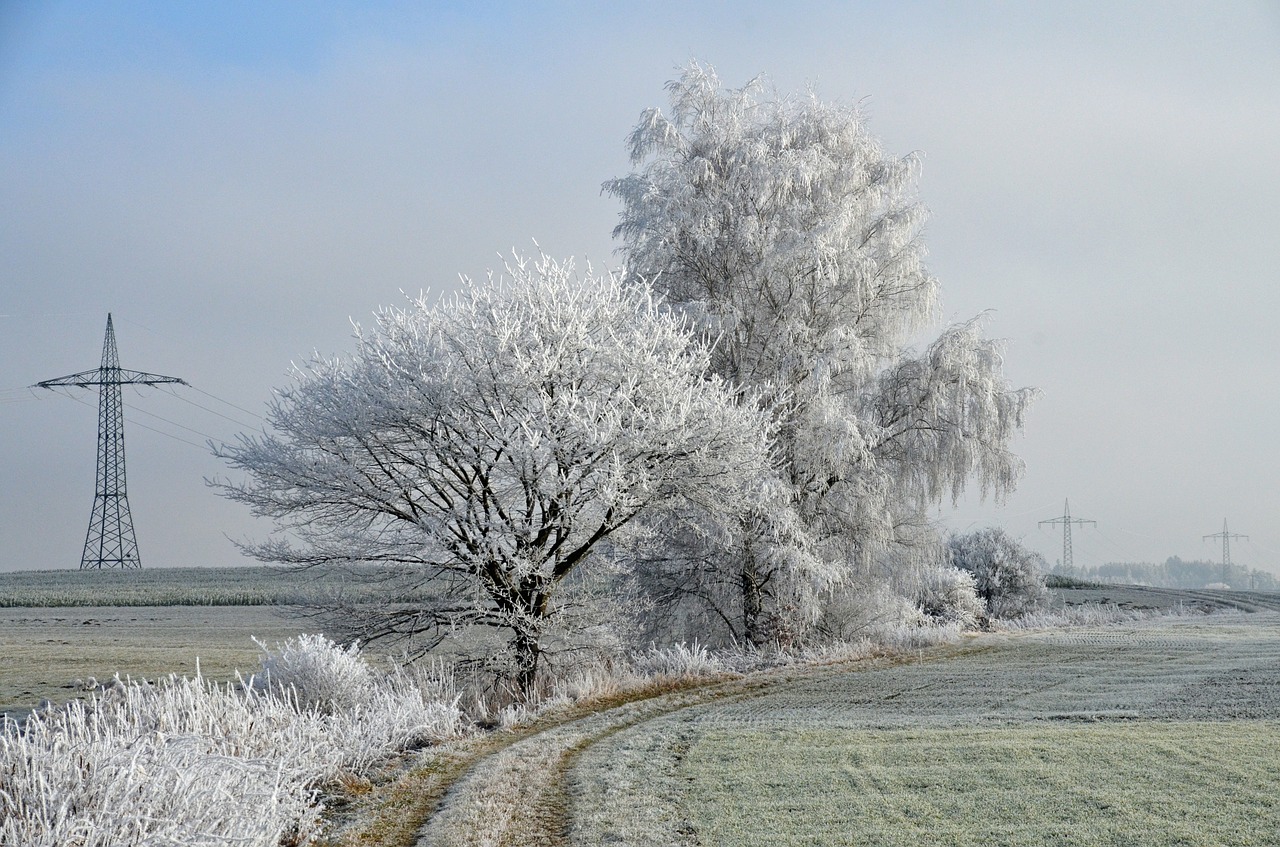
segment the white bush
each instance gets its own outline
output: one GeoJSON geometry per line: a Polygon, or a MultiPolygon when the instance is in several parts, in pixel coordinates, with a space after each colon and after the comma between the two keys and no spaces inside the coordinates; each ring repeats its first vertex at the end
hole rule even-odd
{"type": "Polygon", "coordinates": [[[975,628],[986,616],[986,603],[977,595],[975,579],[972,573],[955,567],[943,567],[925,571],[921,576],[919,595],[920,610],[934,622],[955,623],[966,629],[975,628]]]}
{"type": "Polygon", "coordinates": [[[361,657],[357,643],[342,649],[321,634],[299,636],[277,645],[274,652],[262,642],[255,639],[262,652],[260,658],[262,671],[254,680],[257,685],[281,695],[295,696],[300,707],[317,709],[328,714],[365,704],[376,688],[374,671],[361,657]]]}
{"type": "Polygon", "coordinates": [[[1003,619],[1016,618],[1044,607],[1049,596],[1044,582],[1045,564],[1043,557],[1027,548],[998,528],[988,528],[963,535],[952,536],[949,545],[952,564],[973,574],[978,595],[985,601],[991,618],[1003,619]]]}

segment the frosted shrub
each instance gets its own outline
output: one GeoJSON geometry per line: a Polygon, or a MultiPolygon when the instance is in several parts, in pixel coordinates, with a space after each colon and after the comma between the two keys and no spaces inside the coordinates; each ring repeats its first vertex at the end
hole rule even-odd
{"type": "Polygon", "coordinates": [[[986,604],[977,594],[974,576],[967,571],[952,566],[928,570],[922,574],[919,601],[921,611],[934,622],[955,623],[966,629],[974,628],[986,618],[986,604]]]}
{"type": "Polygon", "coordinates": [[[846,585],[828,593],[817,628],[820,639],[836,643],[855,642],[867,638],[884,626],[921,626],[927,623],[919,607],[893,591],[888,585],[865,587],[846,585]]]}
{"type": "Polygon", "coordinates": [[[262,673],[255,682],[280,693],[292,691],[302,708],[317,708],[326,713],[362,705],[373,695],[375,684],[373,669],[361,658],[357,643],[343,649],[321,634],[299,636],[277,645],[274,652],[255,639],[262,652],[260,658],[262,673]]]}
{"type": "Polygon", "coordinates": [[[978,595],[985,601],[991,617],[1005,619],[1018,617],[1041,608],[1047,603],[1048,593],[1044,583],[1045,563],[1043,557],[1025,547],[998,528],[988,528],[964,535],[954,535],[948,543],[953,565],[972,574],[978,595]]]}

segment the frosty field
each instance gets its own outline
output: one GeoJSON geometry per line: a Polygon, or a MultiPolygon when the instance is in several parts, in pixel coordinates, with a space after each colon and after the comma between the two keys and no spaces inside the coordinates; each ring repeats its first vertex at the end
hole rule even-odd
{"type": "Polygon", "coordinates": [[[680,770],[696,789],[687,798],[689,822],[704,844],[795,844],[938,845],[1185,844],[1240,845],[1273,843],[1280,821],[1275,792],[1280,782],[1280,749],[1273,743],[1280,723],[1139,723],[870,731],[793,729],[772,734],[745,729],[707,731],[689,751],[680,770]]]}
{"type": "Polygon", "coordinates": [[[257,667],[258,648],[251,638],[257,637],[270,644],[309,629],[306,621],[291,617],[288,608],[273,606],[168,606],[82,608],[0,607],[0,712],[17,717],[43,700],[63,702],[86,693],[72,683],[92,677],[103,683],[117,674],[150,679],[174,673],[192,675],[198,659],[203,673],[210,679],[231,679],[238,668],[249,672],[257,667]]]}
{"type": "Polygon", "coordinates": [[[75,679],[109,681],[115,673],[141,678],[194,673],[198,659],[206,678],[231,679],[237,669],[256,669],[259,650],[252,638],[271,644],[297,634],[317,631],[317,624],[298,616],[295,604],[328,592],[362,593],[380,590],[376,584],[350,579],[345,571],[297,573],[270,567],[182,568],[178,569],[29,571],[0,573],[0,712],[18,716],[45,699],[58,703],[84,694],[73,685],[75,679]]]}
{"type": "MultiPolygon", "coordinates": [[[[551,714],[509,736],[502,730],[476,738],[479,746],[422,750],[417,768],[451,774],[430,796],[442,798],[428,821],[430,803],[408,816],[392,792],[382,804],[392,817],[410,818],[411,840],[365,838],[353,830],[336,833],[325,845],[694,845],[874,845],[886,847],[1037,845],[1274,845],[1280,814],[1280,597],[1248,592],[1181,592],[1109,587],[1055,592],[1054,606],[1140,610],[1174,615],[1105,626],[969,635],[944,646],[826,665],[792,666],[746,676],[705,674],[651,698],[622,695],[605,705],[551,714]]],[[[0,607],[0,708],[18,714],[44,697],[58,701],[82,695],[70,681],[119,672],[137,677],[194,672],[197,657],[207,678],[224,678],[259,665],[253,635],[271,643],[315,627],[283,606],[145,605],[85,606],[85,587],[63,585],[61,607],[0,607]]],[[[173,578],[152,577],[162,591],[175,591],[173,578]]]]}
{"type": "Polygon", "coordinates": [[[700,699],[689,692],[593,715],[530,738],[477,764],[446,796],[418,846],[494,843],[598,845],[953,845],[1274,845],[1280,814],[1280,613],[1177,616],[1089,629],[982,635],[909,657],[773,673],[705,688],[700,699]]]}

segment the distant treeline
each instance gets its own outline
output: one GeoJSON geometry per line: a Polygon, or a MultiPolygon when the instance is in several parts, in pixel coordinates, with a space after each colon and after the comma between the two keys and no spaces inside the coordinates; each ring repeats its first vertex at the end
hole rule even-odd
{"type": "Polygon", "coordinates": [[[1280,580],[1273,574],[1236,564],[1228,566],[1225,574],[1221,563],[1202,560],[1186,561],[1172,555],[1163,564],[1112,562],[1093,567],[1075,567],[1069,573],[1060,566],[1054,568],[1053,572],[1087,581],[1101,583],[1144,585],[1168,588],[1202,588],[1208,586],[1225,584],[1234,589],[1280,590],[1280,580]]]}

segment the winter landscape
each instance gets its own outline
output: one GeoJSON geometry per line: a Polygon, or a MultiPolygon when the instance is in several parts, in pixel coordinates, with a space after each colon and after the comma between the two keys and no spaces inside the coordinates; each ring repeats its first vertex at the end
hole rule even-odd
{"type": "Polygon", "coordinates": [[[3,847],[474,845],[1262,845],[1280,843],[1280,585],[1273,522],[1274,438],[1246,422],[1273,419],[1274,393],[1238,381],[1276,351],[1264,271],[1273,215],[1244,191],[1275,188],[1280,90],[1236,69],[1244,56],[1280,63],[1280,18],[1248,3],[1153,18],[1137,5],[1014,12],[997,6],[789,10],[750,3],[710,25],[700,9],[667,9],[701,50],[681,59],[660,13],[426,5],[206,10],[96,3],[0,12],[3,176],[21,214],[0,210],[0,251],[16,283],[3,296],[0,342],[31,378],[5,389],[0,564],[0,843],[3,847]],[[965,121],[935,105],[922,125],[945,152],[940,208],[929,211],[925,157],[841,74],[929,67],[923,91],[964,93],[965,121]],[[97,448],[36,467],[36,447],[63,435],[49,403],[97,404],[97,448]],[[97,369],[72,347],[68,278],[91,268],[103,278],[79,295],[102,339],[97,369]],[[1178,285],[1250,306],[1228,342],[1205,346],[1206,304],[1184,307],[1178,285]],[[1067,89],[1095,76],[1111,125],[1068,96],[1030,122],[1043,97],[1020,74],[1067,89]],[[69,518],[74,467],[97,469],[87,534],[69,518]],[[547,31],[598,47],[604,22],[627,35],[607,59],[548,47],[547,31]],[[531,227],[475,274],[471,239],[504,246],[513,224],[531,227]],[[570,154],[613,119],[613,158],[570,154]],[[1213,417],[1201,383],[1237,388],[1230,417],[1213,417]],[[1092,297],[1092,311],[1044,321],[1023,310],[1058,314],[1064,293],[1092,297]],[[955,78],[946,56],[995,86],[988,103],[955,78]],[[1167,145],[1127,158],[1152,127],[1177,127],[1167,145]],[[1185,90],[1203,91],[1204,120],[1186,121],[1185,90]],[[1202,289],[1205,267],[1250,282],[1202,289]],[[863,27],[857,59],[835,33],[863,27]],[[1152,33],[1135,54],[1114,31],[1152,33]],[[154,300],[154,326],[125,314],[154,300]],[[138,428],[192,452],[163,453],[138,428]],[[962,142],[979,114],[986,146],[962,142]],[[904,52],[900,29],[934,47],[904,52]],[[1097,360],[1060,355],[1066,337],[1097,360]],[[103,135],[82,149],[84,117],[103,135]],[[512,63],[479,61],[502,43],[512,63]],[[323,329],[350,316],[346,338],[323,329]]]}

